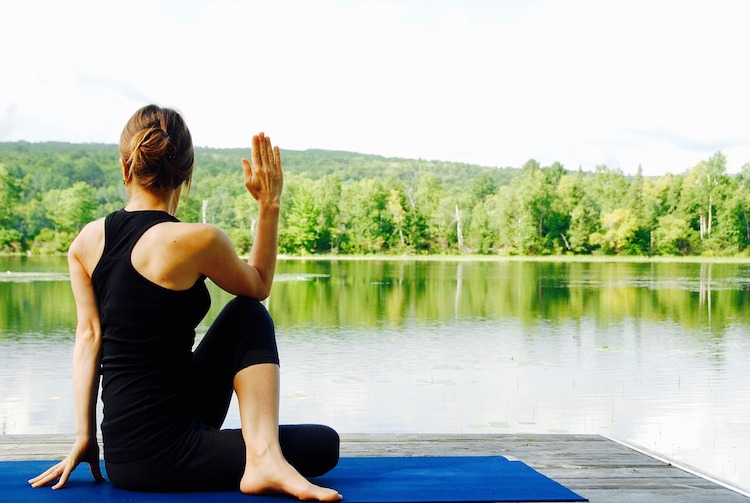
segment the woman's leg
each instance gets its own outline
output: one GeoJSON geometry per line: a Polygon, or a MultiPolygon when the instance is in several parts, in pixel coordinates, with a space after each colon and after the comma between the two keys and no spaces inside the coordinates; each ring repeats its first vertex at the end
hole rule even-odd
{"type": "Polygon", "coordinates": [[[228,303],[214,321],[194,352],[193,359],[193,392],[195,412],[205,424],[214,428],[221,428],[227,413],[233,391],[233,379],[238,371],[250,365],[261,363],[279,363],[273,321],[265,307],[259,301],[243,297],[236,297],[228,303]]]}
{"type": "MultiPolygon", "coordinates": [[[[233,387],[238,396],[245,453],[241,488],[247,492],[280,491],[308,499],[339,500],[339,493],[314,486],[301,476],[319,476],[333,468],[337,463],[339,442],[338,435],[330,428],[318,425],[278,426],[279,392],[279,375],[278,358],[273,321],[264,306],[256,300],[240,297],[229,302],[214,322],[193,354],[196,397],[196,411],[206,425],[219,429],[224,421],[233,387]],[[262,465],[273,473],[273,477],[267,477],[257,470],[262,465]],[[259,449],[273,455],[267,456],[249,455],[251,449],[256,454],[259,449]]],[[[207,443],[195,452],[203,452],[202,462],[213,465],[211,452],[224,455],[225,462],[239,458],[228,454],[235,450],[225,442],[233,443],[234,432],[224,430],[215,434],[208,432],[202,436],[207,443]]]]}
{"type": "Polygon", "coordinates": [[[240,483],[240,491],[250,494],[258,494],[270,491],[286,493],[302,500],[337,501],[343,498],[337,491],[312,484],[287,462],[283,455],[279,441],[279,367],[275,364],[266,363],[249,366],[237,373],[234,379],[234,387],[238,397],[243,436],[246,450],[246,461],[245,470],[240,483]]]}
{"type": "MultiPolygon", "coordinates": [[[[127,463],[106,463],[107,476],[116,487],[130,490],[159,492],[186,491],[238,490],[246,465],[246,449],[241,430],[226,430],[206,429],[200,433],[190,455],[183,458],[177,465],[165,462],[162,455],[127,463]]],[[[283,455],[295,469],[308,478],[318,476],[330,471],[337,464],[339,439],[335,431],[325,426],[304,424],[300,425],[282,425],[279,430],[280,442],[283,455]]]]}

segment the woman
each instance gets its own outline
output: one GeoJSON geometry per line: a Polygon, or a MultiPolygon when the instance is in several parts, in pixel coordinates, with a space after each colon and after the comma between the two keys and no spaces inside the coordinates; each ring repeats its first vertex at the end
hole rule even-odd
{"type": "Polygon", "coordinates": [[[102,480],[96,436],[96,403],[101,373],[104,410],[102,425],[106,471],[113,484],[124,489],[155,491],[181,491],[238,488],[247,494],[284,493],[305,500],[337,501],[342,497],[337,491],[312,484],[305,477],[321,476],[338,462],[339,437],[333,429],[317,425],[278,426],[279,369],[273,322],[260,301],[269,295],[275,271],[280,200],[283,183],[280,152],[262,132],[252,138],[252,162],[242,158],[245,186],[258,203],[258,226],[248,262],[240,260],[229,238],[219,228],[206,224],[181,223],[174,217],[183,187],[189,187],[194,161],[192,138],[180,114],[151,104],[135,112],[124,128],[119,143],[123,180],[131,198],[125,208],[86,225],[70,247],[68,259],[78,319],[73,360],[73,378],[76,409],[76,440],[67,458],[28,482],[36,488],[58,480],[53,489],[62,488],[77,465],[87,461],[96,480],[102,480]],[[210,306],[205,277],[236,296],[222,311],[193,353],[194,329],[210,306]],[[233,390],[239,398],[241,430],[221,430],[233,390]]]}

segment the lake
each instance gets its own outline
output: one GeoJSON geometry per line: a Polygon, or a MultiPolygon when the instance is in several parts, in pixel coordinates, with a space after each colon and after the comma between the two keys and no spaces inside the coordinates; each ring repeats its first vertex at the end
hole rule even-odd
{"type": "MultiPolygon", "coordinates": [[[[282,363],[282,422],[322,422],[343,432],[470,433],[595,433],[631,442],[750,489],[750,263],[616,262],[405,260],[291,260],[279,261],[277,280],[267,305],[275,320],[282,363]]],[[[70,368],[76,314],[63,258],[0,257],[0,434],[72,433],[74,422],[70,368]]],[[[197,332],[200,338],[229,296],[210,284],[214,305],[197,332]]],[[[225,426],[239,427],[239,416],[233,408],[225,426]]]]}

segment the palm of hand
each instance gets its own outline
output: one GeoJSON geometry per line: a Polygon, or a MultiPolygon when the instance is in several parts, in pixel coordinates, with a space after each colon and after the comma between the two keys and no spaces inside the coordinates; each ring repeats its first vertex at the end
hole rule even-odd
{"type": "Polygon", "coordinates": [[[273,147],[270,138],[261,133],[253,137],[252,146],[252,163],[246,159],[242,159],[245,187],[256,200],[272,202],[280,199],[283,186],[283,177],[280,153],[278,147],[273,147]]]}

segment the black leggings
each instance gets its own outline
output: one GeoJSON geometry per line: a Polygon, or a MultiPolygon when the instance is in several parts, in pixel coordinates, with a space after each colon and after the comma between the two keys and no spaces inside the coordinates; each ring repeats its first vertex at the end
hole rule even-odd
{"type": "MultiPolygon", "coordinates": [[[[237,490],[245,467],[245,445],[240,429],[220,429],[226,416],[233,392],[233,378],[238,371],[255,364],[279,362],[273,322],[265,307],[259,302],[248,298],[238,297],[229,302],[216,319],[194,352],[192,373],[195,410],[195,427],[186,432],[179,449],[173,452],[125,463],[106,462],[107,474],[114,486],[131,490],[156,491],[237,490]]],[[[339,453],[339,436],[332,428],[320,425],[281,425],[279,429],[279,440],[285,459],[304,476],[313,477],[326,473],[337,464],[339,453]]]]}

